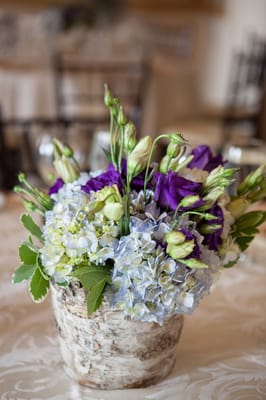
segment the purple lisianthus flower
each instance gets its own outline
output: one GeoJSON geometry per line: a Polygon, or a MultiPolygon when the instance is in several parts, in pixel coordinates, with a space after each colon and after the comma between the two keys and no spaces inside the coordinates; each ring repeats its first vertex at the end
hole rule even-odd
{"type": "Polygon", "coordinates": [[[200,145],[193,149],[191,153],[194,157],[191,162],[187,165],[189,169],[190,168],[196,168],[208,171],[209,172],[211,171],[220,165],[224,164],[223,158],[221,154],[219,154],[215,156],[213,155],[209,146],[205,145],[200,145]]]}
{"type": "Polygon", "coordinates": [[[212,250],[217,251],[219,246],[222,244],[222,240],[221,236],[223,229],[224,221],[224,217],[222,208],[218,205],[214,205],[208,212],[213,215],[217,217],[218,218],[209,221],[209,224],[217,224],[221,225],[221,228],[217,229],[216,231],[212,233],[206,234],[204,236],[203,244],[209,245],[208,246],[210,250],[212,250]]]}
{"type": "MultiPolygon", "coordinates": [[[[133,179],[130,185],[132,190],[136,190],[138,192],[142,190],[143,190],[144,186],[145,171],[144,171],[140,173],[140,174],[133,178],[133,179]]],[[[147,184],[147,189],[152,189],[153,187],[150,181],[147,184]]],[[[150,168],[150,170],[149,173],[151,170],[150,168]]]]}
{"type": "Polygon", "coordinates": [[[123,191],[123,187],[120,173],[115,169],[114,165],[110,163],[108,167],[107,171],[93,178],[90,178],[86,183],[86,184],[81,186],[81,188],[84,192],[89,193],[92,191],[96,192],[102,189],[107,186],[111,186],[115,184],[117,185],[119,190],[122,195],[123,191]]]}
{"type": "MultiPolygon", "coordinates": [[[[168,171],[166,175],[158,172],[154,174],[155,186],[155,199],[160,207],[167,208],[174,210],[176,209],[182,199],[187,196],[199,195],[202,187],[202,183],[195,182],[179,176],[176,172],[168,171]]],[[[180,207],[179,210],[182,211],[198,207],[204,203],[203,199],[199,199],[192,205],[188,207],[180,207]]]]}
{"type": "Polygon", "coordinates": [[[200,259],[201,253],[201,251],[195,236],[194,237],[193,233],[186,229],[181,229],[181,232],[186,236],[186,240],[194,240],[194,248],[192,252],[187,256],[186,255],[185,259],[192,258],[200,259]]]}
{"type": "Polygon", "coordinates": [[[55,182],[50,188],[48,194],[49,192],[49,196],[50,195],[57,193],[64,184],[64,182],[62,178],[58,178],[55,182]]]}

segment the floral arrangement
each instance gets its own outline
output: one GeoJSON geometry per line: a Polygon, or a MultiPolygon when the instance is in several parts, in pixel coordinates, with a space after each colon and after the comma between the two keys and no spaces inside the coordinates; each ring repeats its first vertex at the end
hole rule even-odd
{"type": "Polygon", "coordinates": [[[233,266],[258,232],[258,226],[266,220],[266,213],[262,211],[248,211],[248,205],[266,196],[266,165],[249,174],[231,195],[227,189],[234,181],[237,169],[226,167],[221,155],[214,156],[208,146],[202,144],[188,153],[186,140],[178,133],[160,135],[153,141],[148,135],[137,142],[135,125],[128,120],[118,99],[105,87],[105,103],[110,112],[110,151],[105,151],[110,164],[105,172],[81,172],[71,149],[54,138],[55,167],[59,176],[47,194],[31,185],[22,172],[19,176],[20,183],[14,190],[22,195],[26,209],[41,214],[44,224],[40,227],[29,214],[22,215],[21,222],[30,233],[29,239],[23,242],[19,248],[21,264],[12,276],[15,283],[30,279],[29,291],[34,301],[39,302],[45,298],[49,290],[49,284],[68,286],[77,281],[86,290],[88,314],[92,314],[104,301],[111,307],[118,307],[128,316],[136,320],[161,323],[167,318],[178,313],[192,313],[204,295],[208,293],[219,271],[233,266]],[[161,138],[170,140],[165,155],[159,163],[152,162],[155,146],[161,138]]]}

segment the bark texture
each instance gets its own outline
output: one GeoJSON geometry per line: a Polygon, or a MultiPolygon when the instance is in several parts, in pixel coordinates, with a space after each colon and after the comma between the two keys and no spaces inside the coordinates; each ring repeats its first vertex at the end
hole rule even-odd
{"type": "Polygon", "coordinates": [[[172,316],[161,326],[156,323],[150,323],[135,321],[126,318],[121,310],[114,308],[110,309],[104,302],[92,316],[88,317],[84,290],[75,284],[67,288],[51,286],[54,313],[59,336],[61,351],[65,364],[66,372],[79,383],[93,388],[112,389],[142,387],[156,383],[168,375],[174,365],[176,353],[176,348],[183,325],[183,315],[172,316]]]}

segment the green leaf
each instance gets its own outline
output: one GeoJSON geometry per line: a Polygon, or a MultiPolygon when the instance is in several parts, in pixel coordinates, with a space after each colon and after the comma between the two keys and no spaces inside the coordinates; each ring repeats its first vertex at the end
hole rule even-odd
{"type": "Polygon", "coordinates": [[[38,303],[44,300],[46,297],[48,293],[49,289],[49,280],[44,279],[44,278],[39,269],[40,268],[36,268],[35,272],[32,278],[29,289],[30,293],[31,296],[34,302],[38,303]]]}
{"type": "Polygon", "coordinates": [[[16,270],[12,277],[12,281],[15,285],[15,283],[19,283],[28,279],[31,278],[34,273],[36,269],[36,264],[30,265],[22,264],[24,265],[19,266],[16,270]]]}
{"type": "Polygon", "coordinates": [[[184,264],[190,268],[194,268],[199,269],[208,268],[208,265],[197,259],[193,258],[188,258],[190,259],[178,259],[179,262],[184,264]]]}
{"type": "Polygon", "coordinates": [[[246,228],[252,227],[250,226],[256,227],[263,223],[266,219],[266,212],[260,211],[252,211],[242,215],[236,222],[237,229],[241,231],[246,228]]]}
{"type": "Polygon", "coordinates": [[[29,214],[23,214],[21,217],[21,221],[24,227],[34,236],[41,242],[43,242],[42,233],[41,229],[40,228],[35,222],[29,214]]]}
{"type": "Polygon", "coordinates": [[[92,314],[101,304],[103,291],[105,287],[106,283],[110,282],[109,266],[104,266],[106,267],[91,265],[81,266],[71,273],[71,276],[78,279],[82,283],[83,287],[87,290],[87,305],[88,315],[92,314]]]}
{"type": "Polygon", "coordinates": [[[109,162],[112,162],[111,154],[109,150],[102,147],[101,148],[101,149],[103,152],[106,158],[109,162]]]}
{"type": "Polygon", "coordinates": [[[235,260],[228,262],[225,266],[224,264],[224,268],[231,268],[232,267],[238,262],[239,258],[238,256],[235,260]]]}
{"type": "Polygon", "coordinates": [[[259,231],[258,229],[253,227],[251,227],[243,229],[241,233],[248,236],[253,235],[253,236],[257,234],[259,231]]]}
{"type": "Polygon", "coordinates": [[[44,268],[40,258],[40,256],[38,256],[36,260],[36,264],[38,267],[44,279],[48,280],[50,279],[49,277],[44,270],[44,268]]]}
{"type": "Polygon", "coordinates": [[[32,246],[31,244],[27,242],[23,242],[21,246],[20,244],[19,251],[19,256],[22,263],[28,265],[34,265],[36,264],[36,260],[38,255],[38,251],[34,251],[32,246]]]}
{"type": "Polygon", "coordinates": [[[240,236],[236,238],[236,241],[241,250],[241,251],[245,251],[248,247],[251,242],[254,238],[254,236],[240,236]]]}
{"type": "Polygon", "coordinates": [[[88,291],[87,298],[87,307],[88,315],[90,315],[97,310],[97,309],[100,305],[101,304],[103,291],[105,287],[106,283],[106,279],[104,278],[101,280],[94,286],[88,291]]]}
{"type": "Polygon", "coordinates": [[[88,265],[90,266],[85,266],[77,268],[77,269],[70,274],[73,277],[77,278],[82,284],[85,289],[89,290],[96,285],[103,279],[107,280],[107,278],[109,274],[109,269],[100,266],[88,265]]]}

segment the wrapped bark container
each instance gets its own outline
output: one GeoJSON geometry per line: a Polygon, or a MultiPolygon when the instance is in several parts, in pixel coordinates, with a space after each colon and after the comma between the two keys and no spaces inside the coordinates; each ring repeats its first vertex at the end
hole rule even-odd
{"type": "Polygon", "coordinates": [[[127,319],[122,311],[116,307],[111,309],[104,302],[94,314],[88,318],[85,294],[84,289],[72,284],[69,288],[65,288],[55,285],[51,287],[53,307],[62,355],[68,375],[81,384],[89,387],[103,389],[116,389],[142,387],[157,383],[169,374],[175,362],[176,354],[176,348],[183,325],[183,315],[177,315],[169,318],[162,326],[156,323],[141,322],[127,319]]]}

